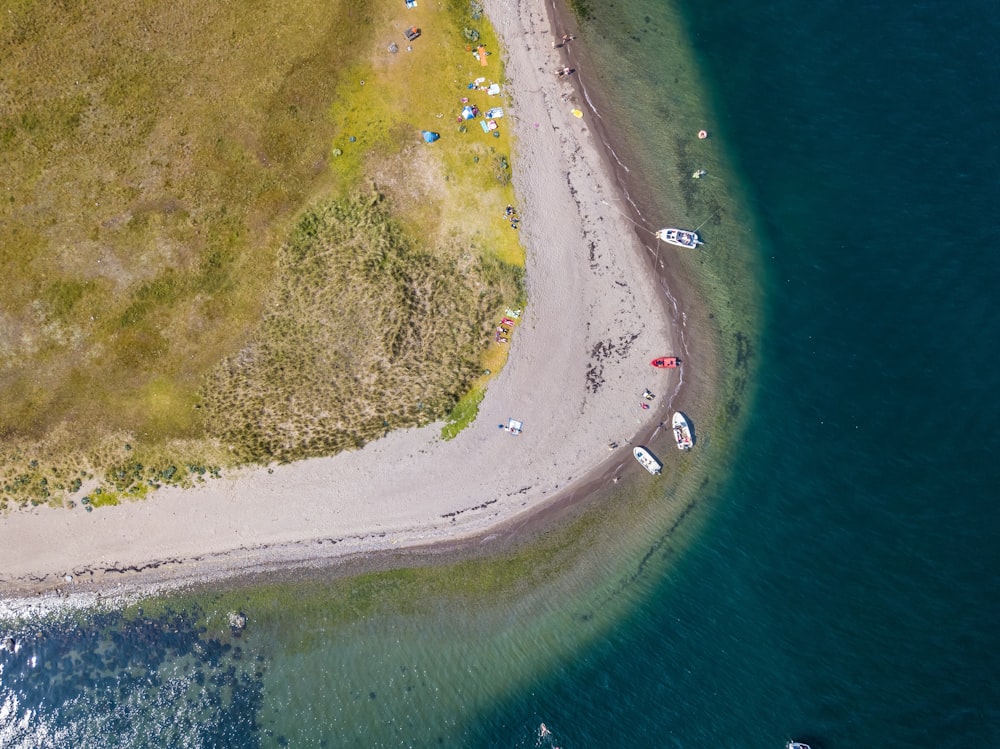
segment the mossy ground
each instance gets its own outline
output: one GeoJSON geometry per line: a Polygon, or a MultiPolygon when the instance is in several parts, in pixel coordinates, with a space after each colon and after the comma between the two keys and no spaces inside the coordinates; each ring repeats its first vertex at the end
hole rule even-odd
{"type": "Polygon", "coordinates": [[[455,121],[465,96],[484,109],[504,102],[466,86],[475,77],[503,80],[494,34],[473,3],[455,0],[441,10],[372,2],[152,2],[137,6],[116,0],[93,7],[51,0],[10,6],[1,21],[0,144],[5,164],[4,194],[0,196],[0,266],[6,280],[0,306],[0,436],[0,508],[31,502],[78,502],[83,497],[138,498],[161,483],[197,482],[238,461],[291,460],[363,444],[391,428],[444,417],[466,392],[482,392],[484,369],[497,370],[504,353],[492,351],[488,332],[503,306],[521,302],[523,252],[502,213],[512,201],[507,127],[496,138],[455,121]],[[424,30],[409,52],[401,30],[415,23],[424,30]],[[492,53],[481,68],[469,49],[480,43],[492,53]],[[426,128],[443,136],[430,146],[419,135],[426,128]]]}

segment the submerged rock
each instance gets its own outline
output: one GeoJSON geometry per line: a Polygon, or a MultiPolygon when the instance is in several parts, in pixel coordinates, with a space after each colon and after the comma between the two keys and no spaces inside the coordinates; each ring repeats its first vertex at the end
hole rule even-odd
{"type": "Polygon", "coordinates": [[[239,637],[247,625],[248,621],[246,615],[241,612],[229,612],[228,617],[229,624],[231,631],[234,636],[239,637]]]}

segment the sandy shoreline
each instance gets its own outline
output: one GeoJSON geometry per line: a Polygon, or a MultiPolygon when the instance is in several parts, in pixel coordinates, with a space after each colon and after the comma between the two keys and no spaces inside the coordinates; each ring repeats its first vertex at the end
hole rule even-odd
{"type": "Polygon", "coordinates": [[[449,443],[440,440],[440,424],[394,433],[355,452],[288,465],[254,469],[189,490],[163,489],[146,501],[88,512],[41,508],[0,518],[0,596],[20,596],[54,590],[111,592],[233,576],[373,553],[459,542],[494,532],[581,486],[610,480],[623,470],[636,470],[628,442],[637,435],[647,435],[669,416],[671,399],[681,384],[679,373],[653,373],[647,363],[655,356],[679,351],[683,344],[672,319],[676,312],[651,274],[651,264],[629,221],[612,207],[619,188],[589,120],[571,116],[573,80],[554,76],[562,53],[551,46],[565,30],[552,28],[543,0],[486,0],[487,12],[505,45],[509,118],[515,129],[514,174],[522,219],[521,238],[526,247],[529,305],[513,338],[510,361],[488,391],[475,424],[449,443]],[[516,437],[496,428],[510,417],[524,421],[524,433],[516,437]],[[644,387],[654,388],[658,396],[648,412],[638,407],[644,387]]]}

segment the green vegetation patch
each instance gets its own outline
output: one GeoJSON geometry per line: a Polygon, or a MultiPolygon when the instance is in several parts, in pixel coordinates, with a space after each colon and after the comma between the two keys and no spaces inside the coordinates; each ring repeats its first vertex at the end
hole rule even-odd
{"type": "Polygon", "coordinates": [[[478,413],[478,408],[485,395],[485,388],[479,387],[471,390],[462,397],[448,415],[446,424],[442,430],[442,439],[449,440],[457,436],[464,428],[472,423],[478,413]]]}
{"type": "MultiPolygon", "coordinates": [[[[401,3],[302,0],[292,5],[268,0],[107,2],[92,6],[45,0],[12,5],[0,20],[0,132],[5,192],[0,204],[0,270],[6,282],[0,308],[0,510],[40,502],[95,506],[95,487],[125,502],[165,484],[190,485],[242,461],[288,460],[355,447],[391,429],[441,418],[466,394],[487,386],[472,373],[499,369],[503,360],[486,334],[505,306],[523,306],[523,251],[501,212],[511,202],[509,127],[494,137],[455,122],[462,98],[469,97],[482,109],[505,103],[466,85],[481,75],[503,82],[499,45],[478,3],[459,0],[419,10],[423,36],[406,52],[402,31],[417,17],[401,3]],[[491,52],[487,69],[474,59],[469,30],[491,52]],[[441,132],[441,140],[429,147],[419,135],[423,128],[441,132]]],[[[474,409],[454,423],[460,428],[474,419],[474,409]]]]}

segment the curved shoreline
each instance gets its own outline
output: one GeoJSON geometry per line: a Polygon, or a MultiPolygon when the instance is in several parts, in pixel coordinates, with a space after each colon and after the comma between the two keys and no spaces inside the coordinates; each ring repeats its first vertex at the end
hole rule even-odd
{"type": "Polygon", "coordinates": [[[572,82],[551,75],[558,61],[546,8],[537,0],[487,0],[487,10],[503,43],[517,151],[513,162],[528,261],[529,306],[513,338],[511,359],[488,391],[476,422],[450,443],[440,440],[440,425],[394,433],[358,451],[290,465],[253,469],[189,490],[165,489],[143,502],[83,513],[46,508],[11,514],[0,523],[0,594],[17,596],[56,590],[111,593],[185,584],[297,566],[323,564],[378,552],[473,543],[538,513],[571,495],[585,495],[593,482],[605,483],[633,462],[627,442],[639,434],[645,440],[667,416],[682,382],[678,374],[651,376],[648,360],[679,345],[675,303],[670,304],[650,278],[647,254],[626,217],[606,202],[620,187],[587,118],[575,119],[563,98],[572,82]],[[515,438],[495,428],[510,416],[525,421],[525,433],[515,438]],[[652,410],[639,410],[641,392],[651,385],[659,392],[652,410]],[[609,441],[621,446],[609,455],[609,441]]]}

